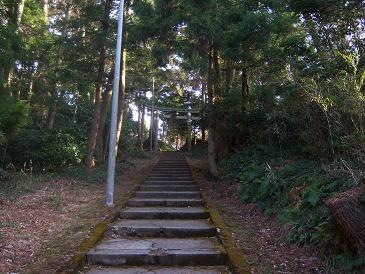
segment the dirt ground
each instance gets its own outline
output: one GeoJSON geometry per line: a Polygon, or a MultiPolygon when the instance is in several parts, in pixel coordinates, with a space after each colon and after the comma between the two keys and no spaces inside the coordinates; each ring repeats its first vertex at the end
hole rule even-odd
{"type": "MultiPolygon", "coordinates": [[[[253,204],[245,204],[241,203],[237,195],[239,188],[239,183],[218,181],[216,182],[205,180],[203,183],[203,191],[214,203],[228,227],[232,231],[235,242],[245,255],[248,263],[251,269],[251,273],[259,274],[270,273],[299,273],[304,274],[325,273],[324,263],[314,250],[310,250],[287,242],[285,229],[281,228],[272,218],[265,216],[257,205],[253,204]]],[[[203,174],[207,168],[206,161],[198,160],[192,160],[193,165],[198,168],[203,174]]]]}
{"type": "MultiPolygon", "coordinates": [[[[44,189],[19,197],[13,201],[0,197],[0,273],[54,273],[68,265],[75,252],[83,240],[88,237],[93,226],[104,220],[111,210],[105,207],[104,195],[105,184],[101,183],[95,184],[83,184],[70,180],[54,180],[45,183],[44,189]]],[[[117,180],[115,192],[115,206],[122,204],[128,197],[129,193],[143,176],[148,160],[134,160],[134,165],[117,180]]]]}

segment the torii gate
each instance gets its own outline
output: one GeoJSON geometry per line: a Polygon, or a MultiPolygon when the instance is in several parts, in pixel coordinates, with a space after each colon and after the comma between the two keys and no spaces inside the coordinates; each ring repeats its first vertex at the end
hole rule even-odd
{"type": "MultiPolygon", "coordinates": [[[[179,108],[163,107],[147,106],[147,109],[151,111],[151,119],[150,124],[151,136],[152,138],[152,133],[154,133],[153,128],[154,113],[155,109],[157,112],[156,116],[157,124],[157,128],[155,131],[155,150],[157,149],[158,135],[158,124],[159,112],[169,112],[182,113],[186,113],[186,115],[177,115],[176,118],[178,120],[186,120],[187,122],[188,136],[188,152],[191,152],[192,144],[192,133],[191,135],[192,127],[192,121],[195,120],[199,120],[202,118],[200,117],[193,117],[192,114],[195,113],[200,113],[200,110],[196,109],[185,109],[179,108]]],[[[172,118],[172,114],[165,114],[164,117],[167,118],[172,118]]],[[[151,142],[151,146],[150,148],[152,152],[152,140],[151,142]]]]}

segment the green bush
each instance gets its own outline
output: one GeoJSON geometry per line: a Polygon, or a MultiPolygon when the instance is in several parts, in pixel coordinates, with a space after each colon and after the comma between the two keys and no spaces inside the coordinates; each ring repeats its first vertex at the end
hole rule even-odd
{"type": "Polygon", "coordinates": [[[53,171],[61,169],[71,165],[75,165],[81,162],[82,158],[80,143],[70,134],[66,133],[61,130],[52,130],[28,128],[24,130],[15,138],[9,144],[9,152],[13,164],[17,167],[22,167],[26,162],[28,166],[31,160],[32,166],[35,170],[48,170],[53,171]]]}
{"type": "Polygon", "coordinates": [[[323,201],[334,194],[353,187],[355,183],[350,174],[341,173],[335,165],[326,165],[315,159],[310,160],[291,156],[296,155],[294,151],[283,151],[277,150],[272,147],[258,146],[252,146],[221,162],[222,167],[226,177],[240,182],[241,186],[239,196],[244,203],[256,203],[268,214],[275,216],[280,224],[285,224],[289,226],[288,240],[302,244],[310,244],[318,247],[336,249],[333,243],[336,236],[330,213],[323,201]]]}
{"type": "Polygon", "coordinates": [[[27,113],[28,109],[26,104],[22,101],[18,101],[8,96],[0,95],[0,144],[1,144],[7,141],[17,133],[20,129],[22,127],[26,124],[27,118],[27,113]]]}

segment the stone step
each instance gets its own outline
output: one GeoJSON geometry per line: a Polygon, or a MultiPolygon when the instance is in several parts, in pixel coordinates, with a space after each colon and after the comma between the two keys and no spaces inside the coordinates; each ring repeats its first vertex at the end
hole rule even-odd
{"type": "Polygon", "coordinates": [[[200,198],[201,196],[200,192],[194,191],[185,192],[167,191],[136,191],[135,193],[135,197],[142,198],[200,198]]]}
{"type": "Polygon", "coordinates": [[[185,170],[181,169],[182,170],[170,169],[160,169],[156,170],[152,170],[150,173],[151,174],[166,174],[173,175],[182,174],[191,175],[191,172],[189,170],[185,170]]]}
{"type": "Polygon", "coordinates": [[[179,181],[175,182],[167,181],[146,181],[142,184],[145,185],[159,185],[176,186],[197,186],[197,184],[195,182],[191,181],[179,181]]]}
{"type": "Polygon", "coordinates": [[[205,202],[201,199],[173,198],[163,198],[159,199],[155,198],[133,198],[128,201],[128,205],[134,207],[142,207],[157,206],[178,207],[186,207],[203,206],[205,202]]]}
{"type": "Polygon", "coordinates": [[[212,237],[216,235],[216,229],[206,220],[121,220],[109,228],[108,235],[120,237],[130,236],[135,237],[160,237],[173,238],[196,237],[212,237]]]}
{"type": "Polygon", "coordinates": [[[178,171],[184,171],[189,172],[190,170],[189,168],[185,167],[155,167],[151,170],[154,171],[170,171],[168,172],[173,171],[171,172],[178,171]]]}
{"type": "Polygon", "coordinates": [[[197,191],[200,189],[195,185],[159,185],[155,184],[157,185],[141,185],[140,188],[141,191],[186,191],[197,191]]]}
{"type": "Polygon", "coordinates": [[[198,185],[193,181],[192,180],[188,181],[146,181],[142,184],[147,185],[171,185],[175,186],[176,185],[180,185],[185,186],[183,185],[190,186],[194,186],[198,185]]]}
{"type": "Polygon", "coordinates": [[[167,172],[162,173],[158,172],[157,173],[151,172],[153,173],[150,173],[149,177],[168,177],[172,179],[175,177],[191,177],[193,176],[189,173],[165,173],[167,172]]]}
{"type": "Polygon", "coordinates": [[[227,268],[223,266],[219,266],[211,267],[208,266],[204,267],[150,267],[142,268],[144,267],[132,267],[114,268],[100,267],[91,269],[84,273],[89,274],[173,274],[227,274],[229,273],[227,268]]]}
{"type": "Polygon", "coordinates": [[[131,207],[127,208],[120,213],[120,218],[131,219],[209,219],[209,213],[202,207],[131,207]]]}
{"type": "Polygon", "coordinates": [[[193,178],[190,174],[188,175],[171,174],[167,175],[159,174],[152,174],[146,178],[149,179],[153,179],[160,180],[158,179],[173,180],[174,178],[185,179],[185,180],[187,179],[191,180],[193,178]]]}
{"type": "Polygon", "coordinates": [[[155,168],[161,168],[159,167],[164,168],[189,168],[189,166],[185,164],[158,164],[153,167],[155,168]]]}
{"type": "Polygon", "coordinates": [[[191,176],[181,177],[178,176],[174,177],[170,177],[154,176],[150,176],[144,181],[192,181],[192,177],[191,176]]]}
{"type": "Polygon", "coordinates": [[[193,178],[190,176],[189,178],[188,176],[184,177],[170,177],[154,176],[150,176],[145,179],[145,181],[175,181],[193,181],[193,178]]]}
{"type": "Polygon", "coordinates": [[[203,266],[224,265],[227,261],[226,253],[216,240],[206,238],[204,239],[159,239],[115,239],[105,241],[98,245],[87,253],[87,262],[90,264],[99,264],[112,266],[121,265],[148,265],[171,266],[203,266]]]}

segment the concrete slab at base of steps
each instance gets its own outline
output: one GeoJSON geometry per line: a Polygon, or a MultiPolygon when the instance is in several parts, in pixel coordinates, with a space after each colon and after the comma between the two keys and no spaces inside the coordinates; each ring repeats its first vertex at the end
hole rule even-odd
{"type": "Polygon", "coordinates": [[[178,207],[132,207],[124,210],[120,213],[120,218],[131,219],[209,219],[209,213],[202,207],[190,207],[186,208],[178,207]]]}
{"type": "Polygon", "coordinates": [[[141,191],[185,191],[183,192],[190,191],[198,191],[199,189],[197,186],[193,185],[189,186],[179,185],[159,185],[155,184],[157,185],[141,185],[140,188],[141,191]]]}
{"type": "Polygon", "coordinates": [[[156,239],[118,239],[108,240],[103,242],[88,252],[86,257],[89,264],[99,264],[111,266],[122,265],[148,265],[171,266],[202,266],[225,265],[227,261],[227,256],[224,250],[215,239],[206,238],[202,239],[164,239],[158,238],[156,239]]]}
{"type": "Polygon", "coordinates": [[[139,267],[111,268],[101,267],[92,269],[86,272],[88,274],[227,274],[229,273],[226,267],[221,267],[217,266],[215,267],[175,267],[171,268],[167,267],[158,267],[160,268],[152,267],[139,267]]]}
{"type": "Polygon", "coordinates": [[[157,237],[176,238],[199,237],[214,237],[216,234],[216,229],[206,220],[120,220],[109,228],[107,234],[113,237],[113,238],[118,237],[130,236],[137,237],[157,237]]]}
{"type": "Polygon", "coordinates": [[[163,192],[159,191],[136,191],[135,193],[135,197],[142,198],[200,198],[201,196],[200,192],[193,191],[185,192],[179,191],[181,192],[171,191],[165,191],[163,192]]]}
{"type": "Polygon", "coordinates": [[[173,198],[163,198],[159,199],[155,198],[133,198],[128,201],[128,206],[135,207],[143,207],[156,206],[177,207],[190,207],[203,206],[205,202],[201,199],[173,198]]]}

